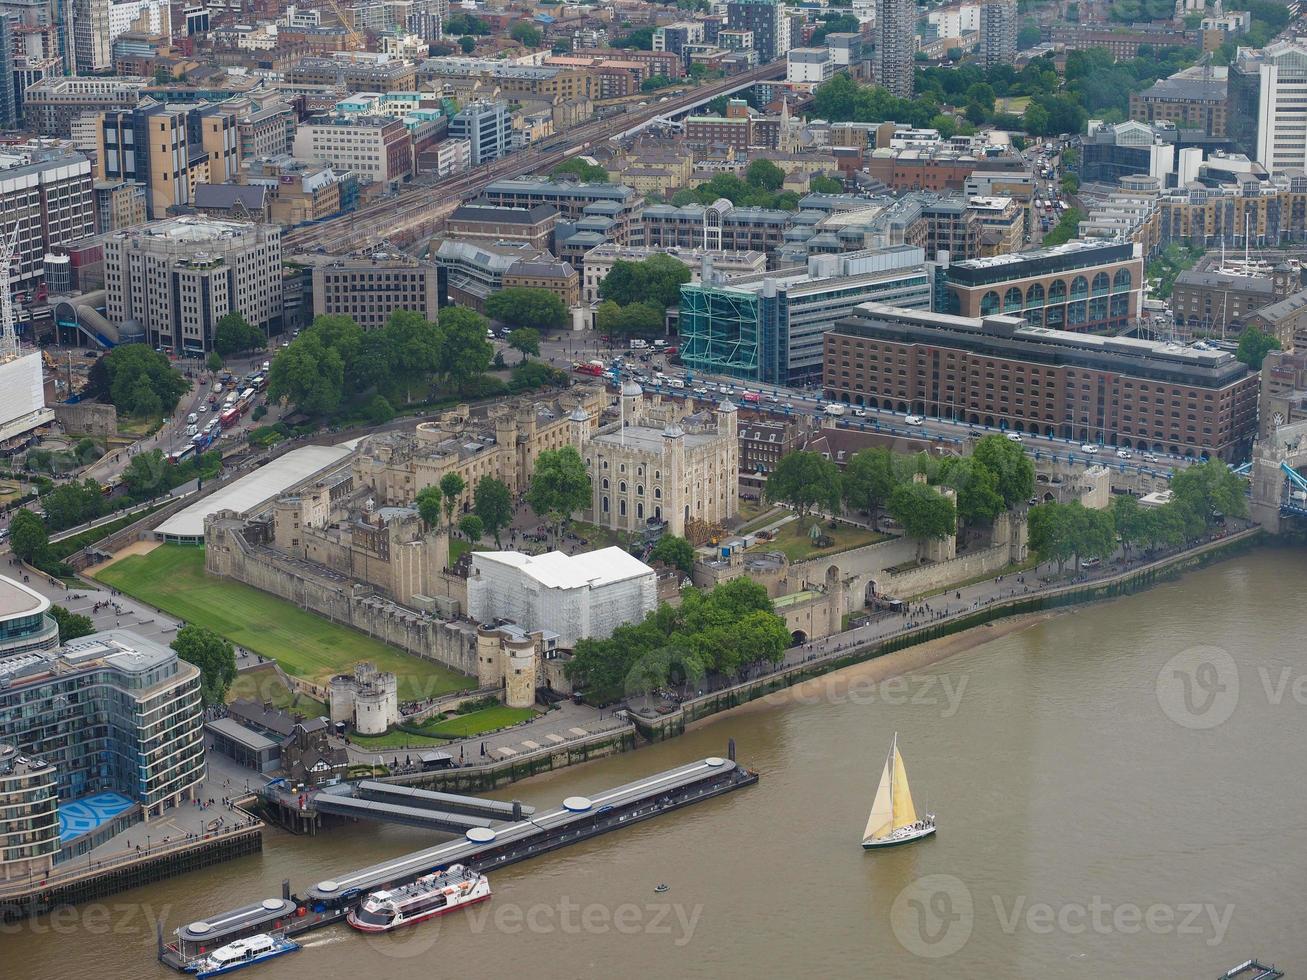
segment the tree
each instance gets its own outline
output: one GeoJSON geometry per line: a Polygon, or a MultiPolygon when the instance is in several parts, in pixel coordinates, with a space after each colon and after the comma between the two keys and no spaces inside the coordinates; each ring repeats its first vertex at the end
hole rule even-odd
{"type": "Polygon", "coordinates": [[[780,189],[784,183],[785,173],[777,164],[765,159],[759,159],[750,163],[746,171],[746,180],[748,184],[754,187],[769,191],[775,191],[780,189]]]}
{"type": "Polygon", "coordinates": [[[617,306],[628,306],[639,302],[664,309],[679,304],[680,287],[691,280],[690,270],[684,263],[669,255],[658,254],[641,261],[617,260],[598,287],[600,299],[614,301],[617,306]]]}
{"type": "Polygon", "coordinates": [[[105,501],[99,482],[89,478],[81,482],[73,481],[57,486],[41,497],[41,503],[46,515],[47,529],[57,532],[93,519],[101,515],[104,511],[105,501]]]}
{"type": "Polygon", "coordinates": [[[858,451],[850,458],[843,473],[842,486],[845,505],[852,510],[865,510],[874,519],[877,511],[889,497],[897,482],[894,469],[893,454],[886,448],[876,447],[858,451]]]}
{"type": "Polygon", "coordinates": [[[215,327],[213,342],[214,351],[224,358],[242,351],[264,348],[265,344],[265,337],[260,329],[250,324],[239,311],[231,311],[220,318],[215,327]]]}
{"type": "Polygon", "coordinates": [[[1074,173],[1066,173],[1062,178],[1060,184],[1062,192],[1067,195],[1073,195],[1078,192],[1080,185],[1080,180],[1074,173]]]}
{"type": "Polygon", "coordinates": [[[463,54],[471,54],[475,48],[477,43],[475,38],[469,35],[462,35],[458,41],[459,47],[463,54]]]}
{"type": "Polygon", "coordinates": [[[809,183],[809,189],[812,193],[833,194],[840,194],[844,192],[844,185],[842,181],[836,178],[819,174],[811,177],[809,183]]]}
{"type": "Polygon", "coordinates": [[[520,327],[511,331],[507,342],[511,348],[520,352],[524,361],[527,355],[540,356],[540,335],[539,330],[531,327],[520,327]]]}
{"type": "Polygon", "coordinates": [[[542,31],[525,22],[518,22],[511,27],[509,33],[510,37],[528,48],[536,48],[540,46],[542,39],[542,31]]]}
{"type": "Polygon", "coordinates": [[[888,501],[888,511],[903,527],[905,535],[918,541],[920,550],[927,540],[941,540],[957,532],[957,516],[954,503],[926,483],[910,482],[895,487],[888,501]]]}
{"type": "Polygon", "coordinates": [[[498,547],[500,543],[500,532],[512,522],[513,510],[511,493],[506,484],[494,477],[484,476],[476,484],[473,495],[473,511],[481,520],[485,530],[493,535],[498,547]]]}
{"type": "Polygon", "coordinates": [[[998,489],[998,479],[993,470],[979,461],[973,456],[944,459],[941,472],[942,481],[957,492],[956,507],[961,520],[968,525],[974,525],[992,522],[1005,508],[1005,501],[998,489]]]}
{"type": "Polygon", "coordinates": [[[1171,482],[1172,501],[1190,509],[1207,525],[1212,524],[1217,514],[1246,518],[1248,511],[1245,481],[1220,460],[1209,460],[1188,467],[1176,473],[1171,482]]]}
{"type": "Polygon", "coordinates": [[[440,337],[436,360],[437,370],[452,388],[462,389],[487,371],[493,356],[493,347],[486,339],[486,320],[472,311],[457,307],[450,307],[441,311],[438,322],[440,337]]]}
{"type": "Polygon", "coordinates": [[[812,509],[822,505],[833,513],[838,511],[841,498],[841,478],[837,465],[819,453],[798,450],[783,456],[767,480],[764,492],[770,502],[785,502],[796,511],[801,519],[812,509]]]}
{"type": "Polygon", "coordinates": [[[73,613],[60,605],[52,605],[49,610],[58,627],[58,639],[60,644],[64,644],[78,638],[96,632],[95,626],[90,618],[84,615],[73,613]]]}
{"type": "Polygon", "coordinates": [[[217,705],[225,702],[226,694],[236,676],[235,656],[232,644],[211,630],[193,625],[186,625],[179,630],[171,646],[181,659],[199,668],[201,673],[201,692],[203,702],[207,705],[217,705]]]}
{"type": "Polygon", "coordinates": [[[325,415],[334,412],[340,405],[344,389],[344,362],[337,351],[324,345],[320,337],[310,329],[280,352],[272,362],[269,373],[268,395],[271,400],[285,399],[309,415],[325,415]]]}
{"type": "Polygon", "coordinates": [[[443,500],[442,504],[450,531],[453,531],[453,516],[459,505],[459,498],[466,488],[466,483],[462,476],[456,472],[451,471],[443,475],[439,482],[439,487],[443,500]]]}
{"type": "Polygon", "coordinates": [[[1255,371],[1260,369],[1265,357],[1270,351],[1279,350],[1281,346],[1278,340],[1272,335],[1261,330],[1254,326],[1246,326],[1240,338],[1235,357],[1255,371]]]}
{"type": "Polygon", "coordinates": [[[459,529],[471,544],[479,542],[485,530],[482,519],[474,513],[469,513],[462,516],[457,524],[459,529]]]}
{"type": "Polygon", "coordinates": [[[650,26],[640,28],[615,41],[611,42],[611,47],[629,49],[652,50],[654,28],[650,26]]]}
{"type": "Polygon", "coordinates": [[[417,494],[415,500],[419,515],[425,525],[429,528],[437,527],[441,521],[442,503],[442,493],[439,486],[434,484],[423,488],[417,494]]]}
{"type": "MultiPolygon", "coordinates": [[[[395,310],[390,316],[384,329],[385,349],[379,352],[373,344],[360,337],[359,358],[365,354],[387,359],[386,374],[391,384],[402,388],[405,402],[411,404],[415,390],[425,396],[429,389],[431,377],[438,369],[443,338],[441,329],[417,312],[409,310],[395,310]]],[[[344,363],[351,364],[357,358],[347,358],[344,363]]]]}
{"type": "Polygon", "coordinates": [[[206,361],[206,367],[211,372],[217,372],[222,369],[224,362],[222,356],[215,351],[211,351],[207,356],[206,361]]]}
{"type": "Polygon", "coordinates": [[[998,491],[1008,507],[1014,506],[1032,496],[1035,480],[1034,462],[1026,455],[1020,444],[1009,440],[1004,436],[993,434],[980,439],[971,455],[976,461],[990,470],[996,477],[998,491]]]}
{"type": "Polygon", "coordinates": [[[14,516],[9,525],[11,549],[18,558],[27,564],[38,564],[44,559],[48,546],[48,531],[43,521],[32,511],[20,508],[14,516]]]}
{"type": "Polygon", "coordinates": [[[539,287],[509,287],[493,294],[486,299],[486,312],[491,318],[516,327],[532,328],[541,331],[561,328],[568,323],[568,311],[561,299],[552,291],[539,287]]]}
{"type": "Polygon", "coordinates": [[[604,300],[596,310],[596,328],[602,333],[611,336],[642,337],[655,337],[664,331],[665,310],[646,302],[636,302],[624,307],[611,300],[604,300]]]}
{"type": "Polygon", "coordinates": [[[678,568],[687,575],[692,575],[695,558],[694,548],[685,538],[674,535],[664,534],[654,546],[650,553],[649,558],[651,562],[661,561],[668,566],[678,568]]]}
{"type": "Polygon", "coordinates": [[[590,163],[580,157],[574,157],[554,167],[550,173],[552,177],[572,176],[585,183],[611,183],[608,171],[599,165],[590,163]]]}
{"type": "Polygon", "coordinates": [[[158,416],[161,412],[171,412],[190,385],[173,367],[167,356],[143,344],[120,344],[97,360],[89,373],[88,386],[92,394],[106,399],[124,414],[140,417],[158,416]]]}
{"type": "Polygon", "coordinates": [[[581,456],[573,446],[566,446],[556,450],[543,450],[537,457],[527,492],[527,502],[535,513],[559,528],[574,512],[588,507],[592,500],[592,484],[581,456]]]}

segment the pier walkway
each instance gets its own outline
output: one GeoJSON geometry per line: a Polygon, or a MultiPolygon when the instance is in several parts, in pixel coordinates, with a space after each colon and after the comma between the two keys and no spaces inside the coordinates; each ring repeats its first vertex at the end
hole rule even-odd
{"type": "MultiPolygon", "coordinates": [[[[732,758],[708,757],[600,793],[592,797],[568,797],[557,807],[495,827],[470,827],[459,838],[361,869],[349,871],[317,882],[301,895],[292,895],[286,884],[280,897],[271,897],[224,912],[217,912],[178,928],[175,941],[165,947],[160,936],[159,959],[166,964],[181,971],[202,952],[258,932],[274,930],[294,935],[342,921],[350,909],[370,891],[406,884],[431,871],[459,863],[484,872],[538,856],[569,845],[755,783],[757,774],[738,765],[732,758]]],[[[507,804],[524,811],[521,804],[507,804]]]]}

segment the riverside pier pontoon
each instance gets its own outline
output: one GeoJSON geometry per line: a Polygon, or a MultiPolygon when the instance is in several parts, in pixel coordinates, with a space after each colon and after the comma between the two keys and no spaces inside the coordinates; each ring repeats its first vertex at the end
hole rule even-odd
{"type": "Polygon", "coordinates": [[[177,929],[175,942],[165,946],[160,938],[159,959],[181,971],[205,952],[243,937],[274,929],[291,936],[342,921],[367,893],[407,884],[433,871],[459,863],[485,873],[752,784],[759,775],[738,765],[732,758],[709,757],[587,797],[573,796],[533,817],[492,827],[472,827],[461,837],[375,865],[319,881],[302,895],[291,895],[288,883],[283,885],[283,899],[270,899],[227,912],[216,913],[177,929]]]}

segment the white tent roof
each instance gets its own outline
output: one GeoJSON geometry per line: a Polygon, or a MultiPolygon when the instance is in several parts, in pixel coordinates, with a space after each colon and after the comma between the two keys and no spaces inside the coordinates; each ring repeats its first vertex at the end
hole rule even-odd
{"type": "Polygon", "coordinates": [[[155,529],[157,534],[169,537],[203,537],[204,518],[220,510],[231,510],[244,515],[318,472],[349,455],[350,449],[345,446],[322,446],[310,445],[291,451],[178,512],[155,529]]]}
{"type": "Polygon", "coordinates": [[[493,562],[519,569],[546,588],[567,589],[599,586],[654,573],[651,567],[620,548],[613,546],[574,556],[555,551],[538,556],[532,556],[513,551],[491,552],[474,552],[472,558],[473,570],[482,562],[493,562]]]}

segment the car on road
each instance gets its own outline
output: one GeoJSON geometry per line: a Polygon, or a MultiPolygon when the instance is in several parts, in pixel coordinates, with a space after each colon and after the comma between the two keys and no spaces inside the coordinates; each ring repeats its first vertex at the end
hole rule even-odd
{"type": "Polygon", "coordinates": [[[924,418],[921,416],[913,414],[907,414],[904,419],[905,423],[912,426],[921,426],[924,422],[924,418]]]}
{"type": "Polygon", "coordinates": [[[862,418],[867,416],[866,409],[858,407],[853,409],[853,416],[862,418]]]}
{"type": "Polygon", "coordinates": [[[1133,455],[1129,450],[1123,449],[1117,449],[1116,456],[1121,459],[1126,460],[1133,459],[1133,455]]]}
{"type": "Polygon", "coordinates": [[[1083,453],[1092,455],[1098,453],[1099,449],[1099,445],[1086,443],[1081,445],[1080,449],[1083,453]]]}
{"type": "Polygon", "coordinates": [[[1143,460],[1154,463],[1158,462],[1158,457],[1150,452],[1145,452],[1141,454],[1143,460]]]}
{"type": "Polygon", "coordinates": [[[1007,432],[1006,437],[1010,442],[1021,443],[1023,439],[1021,434],[1016,432],[1007,432]]]}

